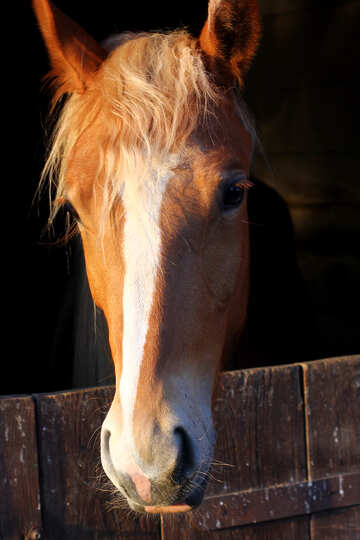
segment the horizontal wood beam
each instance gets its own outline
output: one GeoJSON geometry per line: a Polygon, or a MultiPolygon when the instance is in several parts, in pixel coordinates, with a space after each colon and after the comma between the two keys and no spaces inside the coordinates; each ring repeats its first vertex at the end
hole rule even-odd
{"type": "Polygon", "coordinates": [[[214,530],[273,520],[281,519],[351,506],[360,505],[360,473],[353,473],[324,478],[311,482],[302,482],[273,486],[265,488],[236,492],[214,496],[205,499],[201,506],[201,513],[194,513],[192,525],[198,528],[208,530],[214,530]]]}

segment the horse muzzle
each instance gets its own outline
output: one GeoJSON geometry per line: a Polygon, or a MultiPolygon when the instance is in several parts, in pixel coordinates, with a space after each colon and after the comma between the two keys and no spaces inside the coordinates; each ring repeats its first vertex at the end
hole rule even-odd
{"type": "Polygon", "coordinates": [[[188,511],[198,506],[202,501],[207,483],[207,474],[211,464],[215,436],[212,428],[207,431],[206,437],[198,437],[184,426],[178,425],[166,433],[160,432],[150,439],[144,433],[144,439],[136,442],[124,431],[119,436],[107,418],[102,426],[101,445],[101,456],[103,469],[111,481],[126,499],[131,509],[138,512],[157,513],[171,513],[188,511]]]}

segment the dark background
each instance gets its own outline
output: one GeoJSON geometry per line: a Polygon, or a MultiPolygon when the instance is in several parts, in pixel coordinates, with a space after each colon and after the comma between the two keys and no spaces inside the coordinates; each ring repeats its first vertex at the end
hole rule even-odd
{"type": "MultiPolygon", "coordinates": [[[[261,0],[264,33],[258,56],[249,75],[245,92],[246,99],[255,116],[265,156],[257,155],[254,170],[256,175],[278,191],[288,203],[295,228],[298,261],[311,297],[318,326],[319,345],[317,351],[318,357],[356,353],[360,352],[360,268],[359,245],[360,220],[359,147],[359,86],[357,78],[360,56],[359,37],[360,1],[308,0],[261,0]]],[[[48,68],[47,57],[31,8],[31,0],[22,0],[7,7],[2,21],[7,32],[2,51],[2,75],[3,85],[2,116],[5,141],[3,148],[3,228],[2,249],[3,285],[3,369],[0,381],[0,393],[26,393],[53,390],[57,386],[51,374],[49,360],[58,313],[66,290],[69,256],[64,246],[58,246],[46,229],[48,206],[46,194],[40,201],[33,202],[45,153],[48,97],[41,89],[41,80],[48,68]]],[[[58,0],[56,4],[100,41],[113,32],[170,29],[186,25],[194,35],[199,33],[207,14],[207,0],[174,3],[67,0],[58,0]]]]}

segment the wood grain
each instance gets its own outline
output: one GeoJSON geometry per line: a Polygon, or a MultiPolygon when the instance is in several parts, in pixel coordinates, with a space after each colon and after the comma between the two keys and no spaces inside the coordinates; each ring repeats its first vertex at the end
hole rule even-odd
{"type": "Polygon", "coordinates": [[[254,524],[248,526],[236,527],[213,531],[203,531],[194,527],[189,516],[181,516],[177,521],[176,526],[170,517],[166,517],[162,518],[163,540],[205,540],[209,539],[214,540],[310,540],[309,531],[309,518],[306,516],[289,520],[281,520],[273,522],[254,524]]]}
{"type": "Polygon", "coordinates": [[[91,538],[111,539],[124,538],[159,538],[159,528],[157,524],[135,516],[129,516],[129,510],[120,510],[119,503],[112,498],[113,487],[108,492],[109,486],[101,473],[99,436],[101,424],[110,405],[113,394],[113,387],[102,388],[36,396],[40,448],[41,478],[41,488],[43,504],[44,520],[43,526],[47,537],[53,540],[87,540],[91,538]]]}
{"type": "Polygon", "coordinates": [[[15,540],[30,537],[31,531],[41,531],[41,515],[38,470],[38,459],[36,439],[34,404],[32,398],[28,397],[0,397],[0,538],[4,540],[15,540]]]}
{"type": "Polygon", "coordinates": [[[311,540],[360,540],[360,506],[356,506],[356,507],[321,513],[312,516],[311,523],[311,540]]]}
{"type": "MultiPolygon", "coordinates": [[[[340,491],[346,507],[346,499],[349,489],[353,489],[352,484],[348,485],[343,480],[347,474],[360,473],[360,356],[334,358],[303,365],[307,419],[309,476],[313,479],[330,476],[335,474],[340,475],[341,485],[340,491]]],[[[360,501],[356,501],[358,505],[350,510],[312,516],[311,522],[312,538],[319,540],[330,538],[354,540],[360,538],[360,501]]],[[[357,495],[360,500],[360,486],[356,485],[357,495]]]]}
{"type": "Polygon", "coordinates": [[[288,366],[223,373],[219,381],[218,393],[214,408],[214,417],[217,440],[215,452],[215,464],[211,471],[216,479],[210,481],[207,491],[208,496],[226,492],[239,491],[288,482],[302,481],[306,479],[303,406],[298,366],[288,366]],[[221,465],[216,465],[217,460],[221,465]]]}
{"type": "Polygon", "coordinates": [[[307,409],[308,431],[308,462],[310,479],[316,479],[337,474],[360,472],[360,356],[349,357],[336,358],[304,364],[304,383],[307,409]]]}
{"type": "Polygon", "coordinates": [[[340,508],[360,504],[360,472],[352,474],[329,477],[315,481],[277,485],[267,488],[224,494],[208,498],[203,503],[200,511],[194,513],[193,522],[194,526],[208,531],[226,528],[252,523],[271,521],[319,512],[328,509],[340,508]]]}
{"type": "Polygon", "coordinates": [[[329,538],[351,540],[359,538],[360,488],[360,460],[358,451],[360,439],[360,356],[327,359],[304,364],[221,373],[214,406],[215,422],[218,438],[211,478],[204,501],[198,510],[183,515],[164,517],[159,521],[151,521],[124,513],[99,479],[99,429],[112,399],[113,387],[40,395],[35,395],[39,454],[36,447],[34,402],[31,397],[0,398],[0,433],[2,445],[0,468],[3,480],[0,489],[0,537],[6,539],[107,539],[138,538],[171,539],[282,539],[321,540],[329,538]],[[38,456],[40,466],[41,520],[38,475],[38,456]]]}
{"type": "MultiPolygon", "coordinates": [[[[246,498],[247,494],[252,490],[278,485],[306,481],[306,463],[304,415],[299,366],[280,367],[223,373],[219,381],[219,388],[214,407],[215,423],[218,438],[215,454],[215,463],[225,463],[225,465],[214,465],[211,472],[214,477],[209,483],[203,505],[189,517],[173,516],[171,520],[163,519],[163,538],[172,538],[180,528],[185,527],[189,538],[197,538],[196,533],[190,532],[193,526],[204,526],[215,514],[210,503],[215,497],[219,506],[222,496],[228,496],[230,501],[233,492],[237,493],[228,517],[222,525],[226,527],[253,522],[263,518],[263,502],[259,499],[253,507],[251,516],[239,517],[240,508],[244,508],[242,496],[246,498]],[[236,523],[231,521],[231,516],[236,516],[236,523]]],[[[216,532],[207,530],[208,538],[216,538],[216,532]]]]}

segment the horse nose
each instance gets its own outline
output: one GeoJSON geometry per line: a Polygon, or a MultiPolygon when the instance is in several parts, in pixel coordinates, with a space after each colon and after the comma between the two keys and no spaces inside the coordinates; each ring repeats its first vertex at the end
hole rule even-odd
{"type": "Polygon", "coordinates": [[[104,469],[111,481],[124,492],[127,497],[138,504],[157,504],[166,505],[177,499],[177,494],[196,471],[195,449],[191,438],[184,427],[177,426],[173,431],[171,437],[164,435],[163,440],[147,441],[147,448],[142,448],[151,459],[147,461],[135,457],[132,451],[124,445],[112,445],[111,440],[112,436],[110,429],[103,430],[102,437],[102,460],[104,469]],[[164,494],[168,496],[169,500],[164,499],[164,494]]]}
{"type": "Polygon", "coordinates": [[[174,437],[176,438],[178,445],[178,451],[175,468],[172,476],[174,482],[178,484],[182,484],[188,479],[192,476],[195,471],[196,466],[195,465],[194,448],[191,439],[186,431],[183,427],[176,427],[174,431],[174,437]]]}

